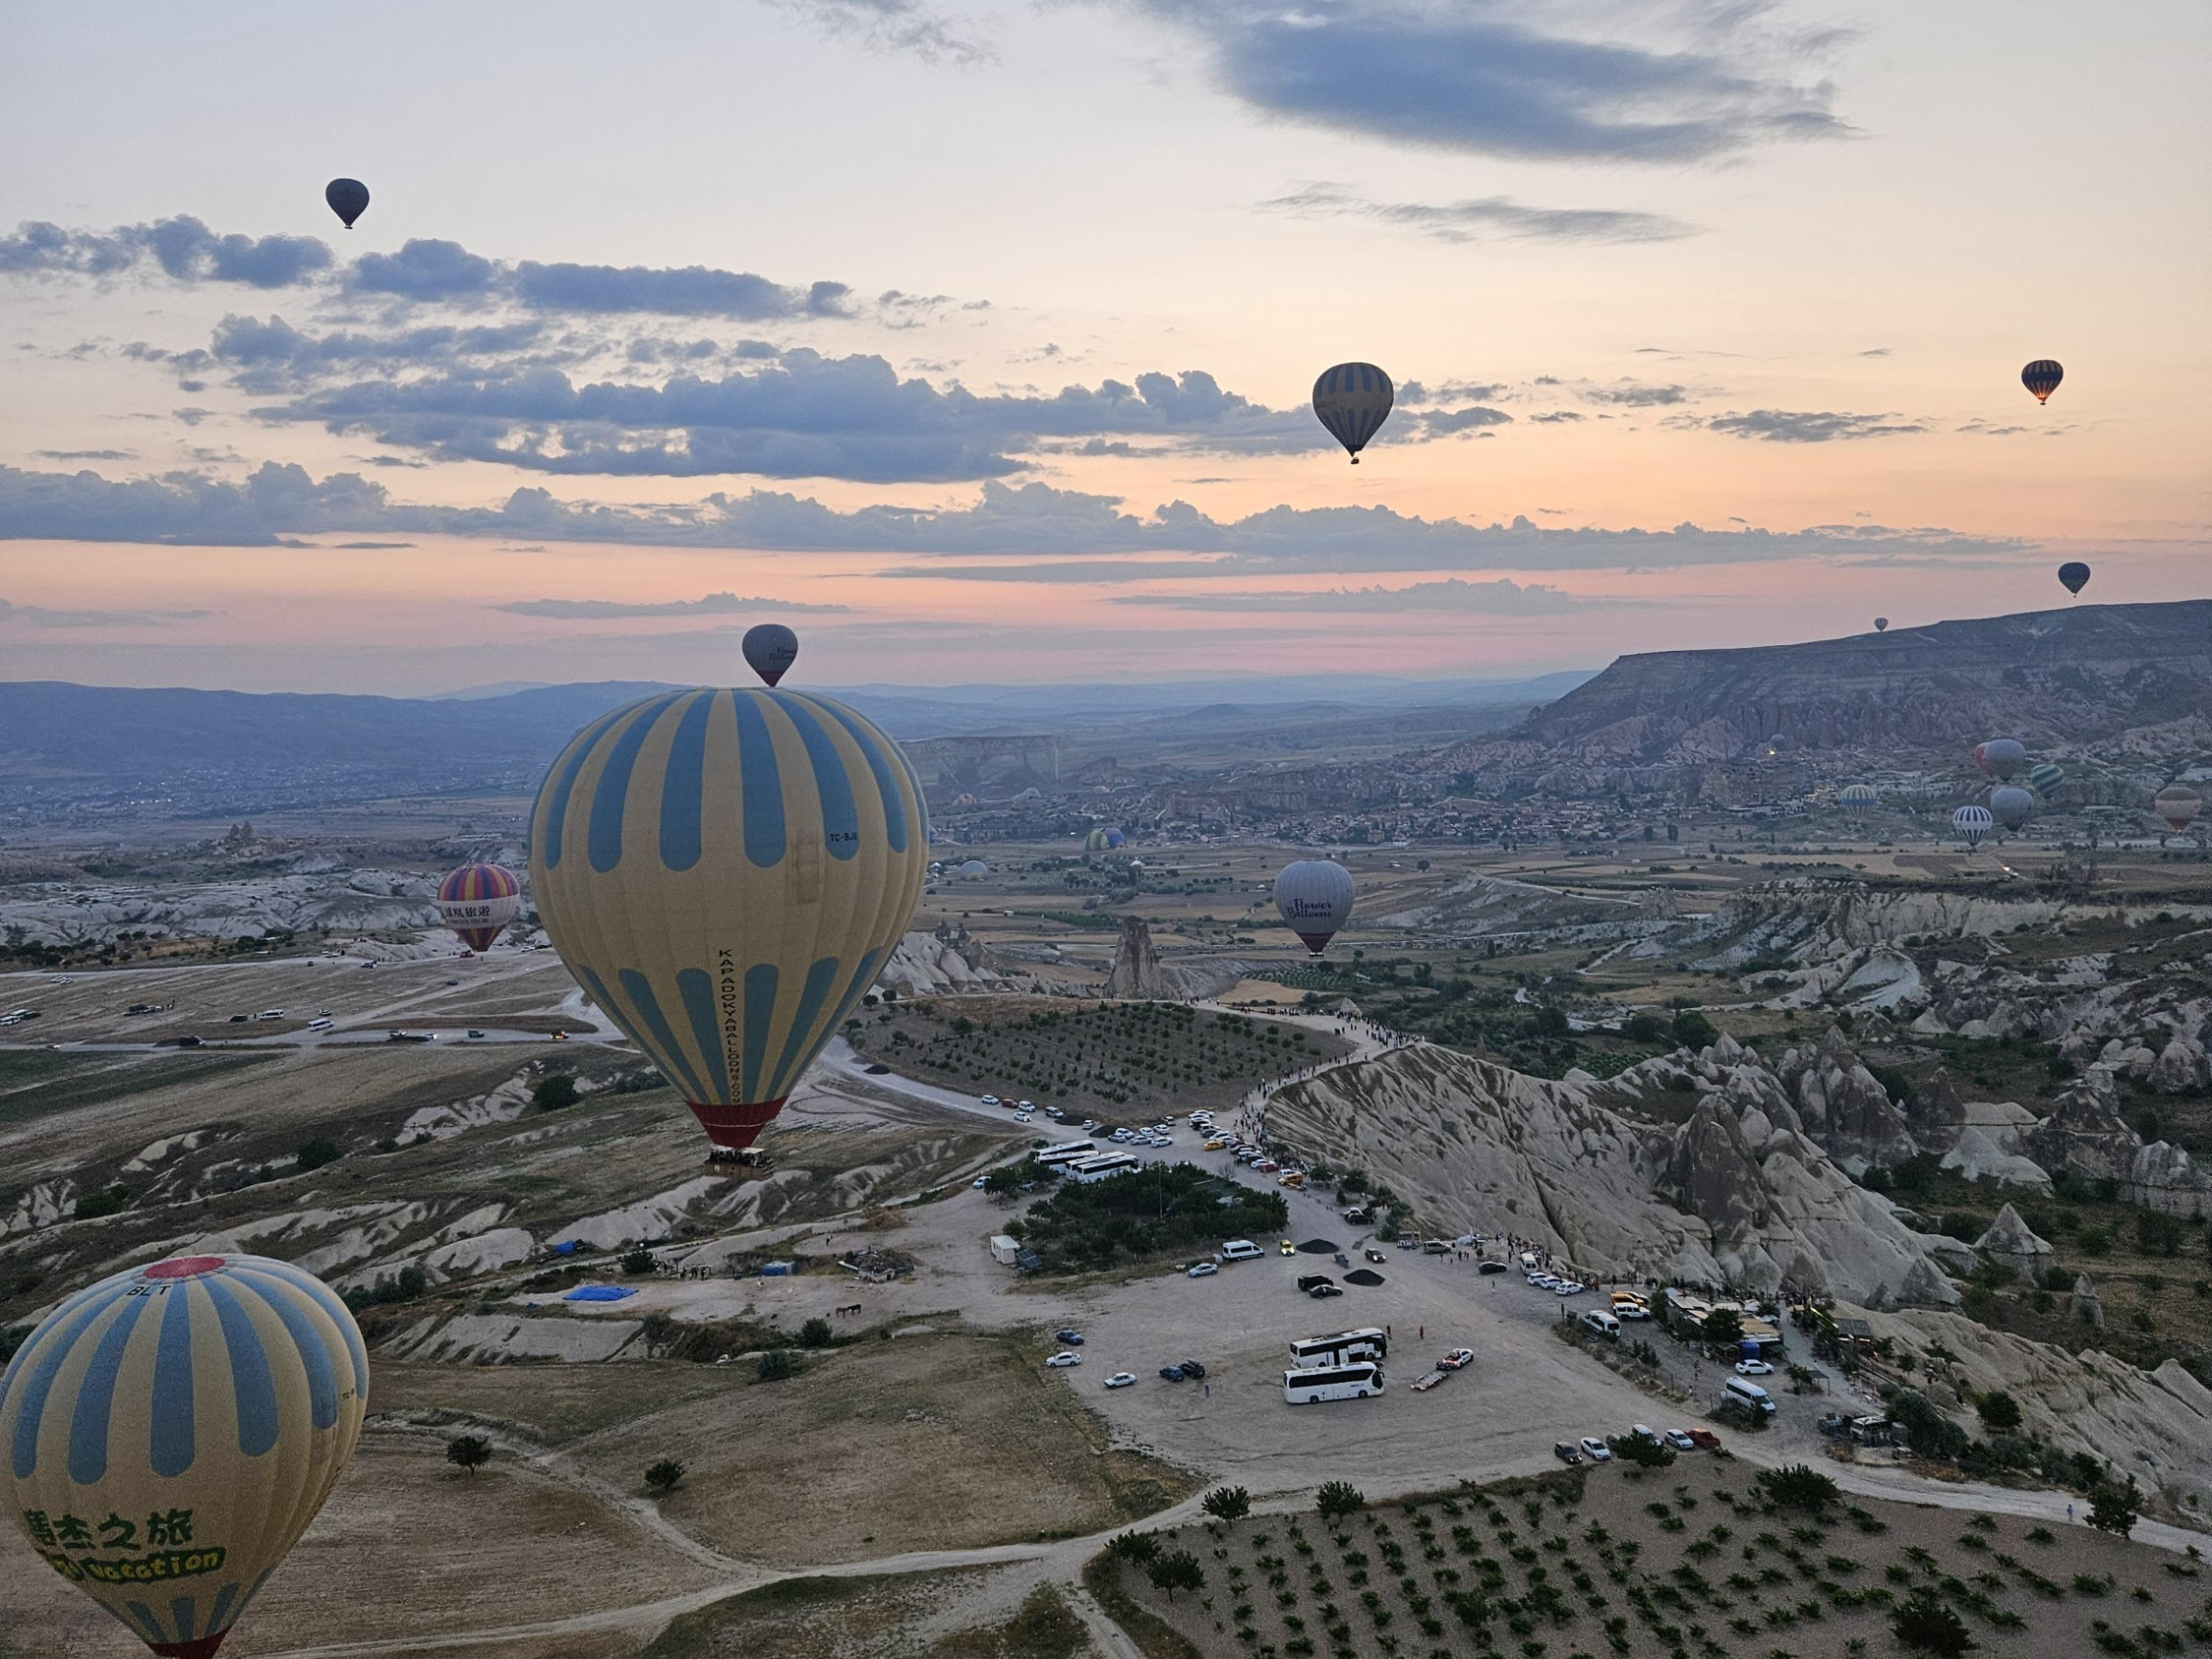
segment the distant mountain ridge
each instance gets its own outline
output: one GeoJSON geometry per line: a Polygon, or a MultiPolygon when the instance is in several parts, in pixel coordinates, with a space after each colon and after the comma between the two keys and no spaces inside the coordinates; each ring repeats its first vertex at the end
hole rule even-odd
{"type": "Polygon", "coordinates": [[[2010,735],[2030,743],[2103,737],[2212,716],[2212,599],[2153,604],[2096,605],[1939,623],[1790,645],[1647,653],[1621,657],[1602,673],[1536,713],[1511,738],[1569,753],[1650,761],[1726,758],[1778,736],[1806,748],[1935,746],[2010,735]]]}

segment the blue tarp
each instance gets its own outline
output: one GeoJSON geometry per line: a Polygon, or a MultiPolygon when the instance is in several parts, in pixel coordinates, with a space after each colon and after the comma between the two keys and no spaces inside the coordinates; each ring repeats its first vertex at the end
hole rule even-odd
{"type": "Polygon", "coordinates": [[[578,1241],[569,1240],[555,1243],[552,1247],[554,1254],[564,1256],[574,1254],[578,1248],[578,1241]]]}
{"type": "Polygon", "coordinates": [[[607,1302],[616,1301],[634,1295],[635,1291],[628,1287],[595,1284],[578,1286],[567,1293],[563,1299],[568,1301],[607,1302]]]}
{"type": "Polygon", "coordinates": [[[791,1274],[794,1271],[794,1263],[787,1261],[772,1261],[763,1265],[760,1271],[762,1276],[782,1276],[791,1274]]]}

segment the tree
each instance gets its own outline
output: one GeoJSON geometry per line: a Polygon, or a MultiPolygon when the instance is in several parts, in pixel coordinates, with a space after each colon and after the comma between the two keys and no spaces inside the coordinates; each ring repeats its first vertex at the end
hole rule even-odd
{"type": "Polygon", "coordinates": [[[1655,1043],[1664,1037],[1667,1032],[1667,1024],[1657,1014],[1647,1009],[1633,1014],[1626,1023],[1625,1034],[1630,1039],[1644,1043],[1655,1043]]]}
{"type": "Polygon", "coordinates": [[[2132,1475],[2125,1485],[2109,1481],[2101,1481],[2090,1491],[2089,1525],[2126,1537],[2139,1517],[2139,1498],[2132,1475]]]}
{"type": "Polygon", "coordinates": [[[1233,1522],[1246,1518],[1252,1508],[1248,1490],[1240,1486],[1215,1488],[1207,1493],[1201,1503],[1203,1511],[1224,1521],[1233,1522]]]}
{"type": "Polygon", "coordinates": [[[1810,1511],[1817,1514],[1840,1501],[1840,1489],[1832,1477],[1800,1462],[1765,1472],[1756,1477],[1757,1483],[1769,1499],[1779,1507],[1810,1511]]]}
{"type": "Polygon", "coordinates": [[[797,1362],[788,1351],[782,1349],[771,1349],[760,1356],[756,1368],[756,1381],[768,1383],[786,1380],[797,1374],[799,1369],[797,1362]]]}
{"type": "Polygon", "coordinates": [[[829,1321],[817,1315],[805,1321],[801,1328],[799,1337],[800,1345],[811,1348],[821,1348],[830,1346],[833,1339],[833,1332],[829,1321]]]}
{"type": "Polygon", "coordinates": [[[494,1449],[486,1437],[475,1435],[462,1435],[449,1440],[445,1449],[445,1459],[473,1475],[479,1467],[490,1461],[494,1449]]]}
{"type": "Polygon", "coordinates": [[[1892,1621],[1892,1632],[1899,1644],[1948,1659],[1954,1659],[1976,1647],[1960,1616],[1926,1587],[1917,1590],[1898,1608],[1892,1621]]]}
{"type": "Polygon", "coordinates": [[[1732,1348],[1741,1340],[1743,1328],[1739,1311],[1728,1306],[1712,1309],[1703,1319],[1701,1329],[1702,1334],[1707,1341],[1726,1347],[1732,1348]]]}
{"type": "Polygon", "coordinates": [[[1608,1438],[1607,1446],[1617,1459],[1643,1467],[1659,1468],[1670,1465],[1676,1458],[1673,1449],[1657,1440],[1640,1434],[1608,1438]]]}
{"type": "Polygon", "coordinates": [[[1715,1042],[1719,1035],[1717,1029],[1710,1019],[1695,1010],[1683,1010],[1677,1013],[1671,1024],[1669,1034],[1676,1045],[1691,1048],[1702,1048],[1715,1042]]]}
{"type": "Polygon", "coordinates": [[[1184,1549],[1164,1553],[1151,1562],[1146,1569],[1148,1577],[1154,1586],[1166,1592],[1171,1603],[1176,1589],[1198,1590],[1205,1584],[1205,1575],[1195,1556],[1184,1549]]]}
{"type": "Polygon", "coordinates": [[[1533,1019],[1533,1028],[1536,1035],[1548,1037],[1561,1037],[1569,1035],[1571,1028],[1568,1018],[1564,1010],[1554,1005],[1547,1004],[1539,1008],[1533,1019]]]}
{"type": "Polygon", "coordinates": [[[1976,1402],[1978,1415],[1986,1428],[1998,1432],[2008,1432],[2018,1428],[2022,1421],[2022,1414],[2016,1400],[2006,1391],[1994,1390],[1982,1394],[1976,1402]]]}
{"type": "Polygon", "coordinates": [[[988,1172],[984,1179],[983,1192],[994,1198],[1010,1198],[1018,1194],[1022,1183],[1019,1165],[1003,1165],[988,1172]]]}
{"type": "Polygon", "coordinates": [[[1119,1560],[1145,1565],[1157,1559],[1161,1552],[1157,1534],[1127,1530],[1111,1537],[1107,1548],[1119,1560]]]}
{"type": "Polygon", "coordinates": [[[658,1495],[665,1496],[678,1484],[686,1472],[686,1465],[681,1461],[669,1458],[663,1458],[650,1465],[644,1472],[644,1480],[647,1488],[658,1495]]]}
{"type": "Polygon", "coordinates": [[[633,1276],[639,1276],[653,1273],[658,1265],[650,1248],[640,1244],[626,1252],[620,1259],[619,1265],[625,1273],[633,1276]]]}
{"type": "Polygon", "coordinates": [[[295,1155],[296,1168],[303,1171],[319,1168],[341,1157],[343,1153],[335,1141],[326,1137],[318,1137],[302,1143],[295,1155]]]}
{"type": "Polygon", "coordinates": [[[533,1088],[531,1097],[534,1105],[539,1109],[549,1111],[561,1109],[573,1105],[581,1096],[573,1076],[554,1072],[540,1080],[533,1088]]]}
{"type": "Polygon", "coordinates": [[[1321,1485],[1316,1492],[1316,1508],[1323,1519],[1336,1520],[1365,1508],[1367,1502],[1363,1493],[1344,1481],[1332,1480],[1321,1485]]]}

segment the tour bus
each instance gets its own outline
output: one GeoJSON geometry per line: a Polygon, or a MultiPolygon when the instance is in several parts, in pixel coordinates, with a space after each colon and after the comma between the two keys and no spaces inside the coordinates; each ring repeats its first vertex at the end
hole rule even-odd
{"type": "Polygon", "coordinates": [[[1036,1162],[1053,1166],[1062,1165],[1097,1155],[1098,1150],[1094,1141],[1083,1139],[1041,1149],[1031,1155],[1036,1162]]]}
{"type": "Polygon", "coordinates": [[[1383,1392],[1384,1374],[1381,1366],[1371,1361],[1358,1361],[1345,1364],[1286,1371],[1283,1375],[1285,1400],[1292,1404],[1378,1395],[1383,1392]]]}
{"type": "Polygon", "coordinates": [[[1337,1367],[1358,1361],[1368,1360],[1378,1361],[1386,1357],[1388,1342],[1386,1333],[1381,1329],[1368,1328],[1294,1340],[1291,1344],[1292,1366],[1299,1369],[1337,1367]]]}
{"type": "Polygon", "coordinates": [[[1133,1155],[1125,1153],[1110,1153],[1077,1159],[1062,1166],[1065,1174],[1077,1181],[1090,1182],[1141,1168],[1140,1160],[1133,1155]]]}

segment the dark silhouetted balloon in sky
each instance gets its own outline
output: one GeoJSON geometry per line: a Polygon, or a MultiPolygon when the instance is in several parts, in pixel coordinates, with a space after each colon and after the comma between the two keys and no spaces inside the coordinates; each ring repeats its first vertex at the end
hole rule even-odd
{"type": "Polygon", "coordinates": [[[1314,384],[1311,406],[1322,425],[1350,453],[1353,464],[1358,464],[1359,454],[1391,413],[1395,392],[1389,377],[1375,365],[1362,363],[1346,363],[1327,369],[1314,384]]]}
{"type": "Polygon", "coordinates": [[[326,203],[349,230],[366,210],[370,202],[370,194],[366,186],[358,180],[341,177],[330,181],[325,190],[326,203]]]}
{"type": "Polygon", "coordinates": [[[792,629],[781,623],[761,623],[750,628],[742,638],[741,649],[746,662],[770,687],[774,687],[793,664],[798,650],[798,642],[792,629]]]}
{"type": "Polygon", "coordinates": [[[2021,371],[2021,383],[2035,395],[2039,403],[2047,403],[2049,396],[2059,387],[2064,376],[2063,368],[2056,360],[2038,359],[2027,364],[2021,371]]]}
{"type": "Polygon", "coordinates": [[[2066,563],[2059,567],[2058,578],[2070,594],[2077,596],[2091,579],[2091,568],[2087,563],[2077,561],[2066,563]]]}

